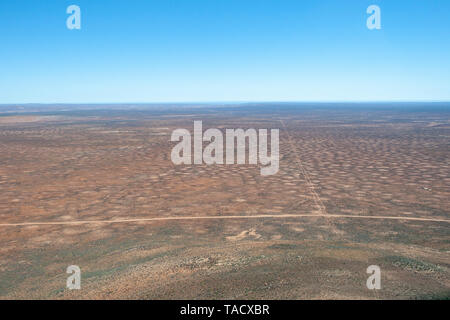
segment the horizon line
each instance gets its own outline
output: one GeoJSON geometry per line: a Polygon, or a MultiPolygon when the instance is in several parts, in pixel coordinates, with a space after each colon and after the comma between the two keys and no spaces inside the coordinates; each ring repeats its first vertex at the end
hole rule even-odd
{"type": "Polygon", "coordinates": [[[450,99],[448,100],[242,100],[204,101],[175,101],[131,102],[27,102],[23,103],[19,102],[9,103],[4,103],[0,102],[0,106],[5,106],[12,105],[10,106],[27,105],[134,105],[169,104],[231,104],[272,103],[333,103],[337,104],[344,103],[450,103],[450,99]]]}

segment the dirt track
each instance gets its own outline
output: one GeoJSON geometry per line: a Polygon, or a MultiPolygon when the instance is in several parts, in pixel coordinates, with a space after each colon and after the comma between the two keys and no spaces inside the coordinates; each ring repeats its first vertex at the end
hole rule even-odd
{"type": "Polygon", "coordinates": [[[415,217],[384,216],[364,216],[348,215],[326,214],[317,214],[313,215],[309,214],[282,214],[278,215],[263,215],[241,216],[192,216],[166,217],[126,219],[104,220],[86,220],[72,221],[50,222],[32,222],[18,223],[0,224],[0,227],[27,226],[36,225],[78,225],[82,224],[115,223],[146,222],[156,221],[175,220],[219,219],[253,219],[276,218],[293,218],[310,217],[315,218],[319,217],[332,218],[345,218],[368,219],[379,219],[402,220],[433,222],[441,222],[450,223],[450,220],[444,219],[438,219],[415,217]]]}

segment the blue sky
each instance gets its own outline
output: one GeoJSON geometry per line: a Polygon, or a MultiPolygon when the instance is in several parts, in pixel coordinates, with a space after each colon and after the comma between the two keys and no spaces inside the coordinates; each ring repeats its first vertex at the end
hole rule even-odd
{"type": "Polygon", "coordinates": [[[36,0],[0,1],[0,103],[198,102],[219,101],[419,101],[450,101],[450,1],[446,0],[205,0],[72,0],[36,0]],[[81,30],[69,30],[66,26],[66,9],[71,3],[81,7],[81,30]],[[382,30],[367,30],[367,6],[377,4],[381,9],[382,30]]]}

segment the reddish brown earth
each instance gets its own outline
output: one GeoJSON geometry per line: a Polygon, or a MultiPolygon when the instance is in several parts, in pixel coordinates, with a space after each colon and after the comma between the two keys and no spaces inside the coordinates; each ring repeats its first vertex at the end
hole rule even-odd
{"type": "Polygon", "coordinates": [[[113,299],[351,299],[450,298],[450,111],[339,110],[333,109],[248,108],[208,108],[167,112],[154,111],[88,112],[0,116],[0,298],[113,299]],[[203,120],[203,128],[280,128],[280,169],[277,175],[262,177],[257,165],[174,165],[170,159],[172,130],[179,128],[193,129],[193,120],[203,120]],[[366,268],[371,265],[381,266],[383,288],[375,291],[366,289],[366,268]],[[78,264],[82,272],[82,290],[66,290],[66,267],[78,264]],[[382,216],[396,219],[369,219],[382,216]]]}

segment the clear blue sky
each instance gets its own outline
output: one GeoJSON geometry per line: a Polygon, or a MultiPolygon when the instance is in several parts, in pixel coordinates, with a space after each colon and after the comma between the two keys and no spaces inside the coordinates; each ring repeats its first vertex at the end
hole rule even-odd
{"type": "Polygon", "coordinates": [[[1,0],[0,5],[0,103],[166,102],[193,101],[319,101],[450,100],[450,1],[446,0],[216,0],[70,0],[1,0]],[[66,7],[72,4],[80,5],[82,18],[81,30],[67,30],[66,25],[66,7]],[[366,8],[372,4],[380,5],[382,29],[370,31],[366,26],[366,8]]]}

